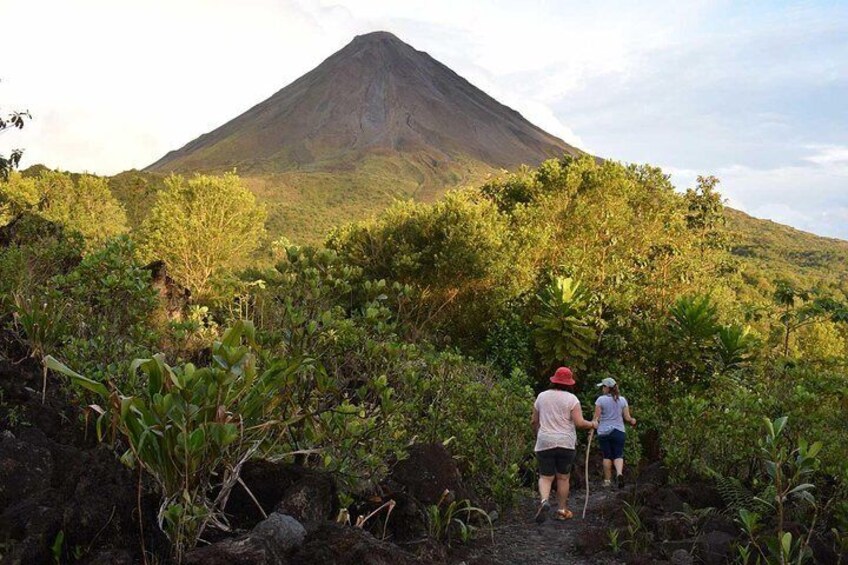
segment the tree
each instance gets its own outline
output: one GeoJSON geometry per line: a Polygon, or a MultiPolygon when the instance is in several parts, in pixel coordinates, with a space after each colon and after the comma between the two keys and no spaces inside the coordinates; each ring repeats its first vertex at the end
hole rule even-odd
{"type": "Polygon", "coordinates": [[[715,176],[697,176],[697,188],[688,188],[685,194],[687,227],[699,238],[697,246],[700,250],[702,257],[708,249],[724,249],[727,244],[727,236],[725,232],[726,220],[724,214],[724,206],[717,187],[720,181],[715,176]]]}
{"type": "Polygon", "coordinates": [[[142,246],[147,259],[162,259],[176,281],[186,287],[197,297],[208,297],[211,291],[211,284],[214,277],[239,266],[259,247],[265,234],[266,211],[263,205],[257,203],[254,195],[244,187],[239,177],[234,172],[220,176],[196,175],[190,180],[176,174],[166,179],[165,186],[159,193],[150,214],[142,226],[142,246]]]}
{"type": "Polygon", "coordinates": [[[373,279],[387,279],[412,286],[418,295],[414,311],[405,312],[404,319],[417,328],[434,328],[445,322],[452,336],[475,346],[481,345],[487,331],[486,322],[496,316],[506,299],[512,298],[531,284],[535,273],[531,258],[533,234],[511,230],[508,218],[489,200],[479,198],[473,191],[455,191],[433,204],[407,202],[397,203],[375,219],[349,225],[335,231],[326,244],[348,262],[363,269],[366,276],[373,279]]]}
{"type": "Polygon", "coordinates": [[[814,290],[806,290],[795,287],[788,281],[782,280],[777,282],[777,288],[773,295],[773,299],[779,309],[777,315],[782,335],[782,352],[784,357],[788,357],[790,352],[790,338],[796,331],[808,326],[828,320],[835,323],[848,323],[848,305],[831,297],[821,296],[814,290]]]}
{"type": "Polygon", "coordinates": [[[59,224],[69,230],[81,233],[89,250],[100,246],[109,239],[127,231],[127,219],[123,207],[113,196],[105,179],[89,175],[81,175],[75,180],[67,173],[46,170],[34,178],[26,178],[16,172],[10,174],[8,182],[0,185],[0,225],[10,222],[23,213],[32,213],[59,224]]]}
{"type": "MultiPolygon", "coordinates": [[[[13,112],[6,114],[0,114],[0,132],[9,128],[23,129],[25,118],[31,118],[29,112],[24,111],[22,112],[13,112]]],[[[14,149],[8,157],[0,153],[0,178],[7,180],[10,172],[17,167],[22,156],[22,150],[18,149],[14,149]]]]}

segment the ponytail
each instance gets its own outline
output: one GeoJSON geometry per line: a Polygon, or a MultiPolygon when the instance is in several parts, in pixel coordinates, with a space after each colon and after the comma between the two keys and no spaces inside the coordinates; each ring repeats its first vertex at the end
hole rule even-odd
{"type": "Polygon", "coordinates": [[[620,395],[619,389],[617,383],[616,385],[610,388],[609,390],[609,394],[613,397],[615,402],[617,403],[619,401],[620,395]]]}

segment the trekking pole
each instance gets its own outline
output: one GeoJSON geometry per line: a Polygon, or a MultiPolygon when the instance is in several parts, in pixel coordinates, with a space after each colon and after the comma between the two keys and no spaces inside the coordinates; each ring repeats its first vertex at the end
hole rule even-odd
{"type": "Polygon", "coordinates": [[[585,479],[585,498],[582,516],[583,519],[585,519],[589,498],[589,461],[589,456],[593,437],[595,429],[590,429],[589,436],[587,444],[585,460],[585,467],[584,471],[585,479]]]}

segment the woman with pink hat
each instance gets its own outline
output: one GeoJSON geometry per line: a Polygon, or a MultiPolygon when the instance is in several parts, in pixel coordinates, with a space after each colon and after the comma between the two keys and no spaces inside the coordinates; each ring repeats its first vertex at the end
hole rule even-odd
{"type": "Polygon", "coordinates": [[[536,436],[535,452],[537,457],[540,475],[538,486],[541,500],[536,515],[536,521],[540,523],[546,519],[549,512],[549,497],[555,478],[557,483],[558,508],[555,517],[560,520],[572,519],[573,514],[567,507],[569,492],[570,473],[575,457],[576,439],[576,428],[591,429],[596,427],[597,423],[584,419],[579,401],[572,391],[575,384],[572,371],[566,367],[560,367],[550,379],[551,387],[539,394],[534,404],[532,423],[536,436]]]}

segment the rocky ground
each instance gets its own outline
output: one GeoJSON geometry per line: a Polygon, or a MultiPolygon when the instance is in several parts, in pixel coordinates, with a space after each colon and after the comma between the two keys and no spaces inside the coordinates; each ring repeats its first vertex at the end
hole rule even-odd
{"type": "MultiPolygon", "coordinates": [[[[576,514],[572,520],[564,521],[549,519],[538,525],[533,519],[536,509],[536,501],[528,491],[517,506],[495,523],[491,538],[483,533],[472,543],[466,547],[459,547],[450,554],[449,563],[473,565],[526,564],[546,565],[565,564],[618,563],[623,562],[614,555],[592,556],[582,554],[583,533],[588,526],[603,528],[607,521],[605,510],[614,493],[609,490],[598,489],[599,485],[594,485],[590,495],[586,518],[581,517],[585,497],[583,492],[578,492],[570,498],[569,508],[576,514]]],[[[558,507],[554,502],[552,512],[558,507]]]]}
{"type": "MultiPolygon", "coordinates": [[[[576,514],[573,520],[534,523],[535,500],[529,487],[522,493],[516,506],[499,516],[492,512],[493,530],[478,522],[477,536],[465,544],[433,539],[426,511],[444,499],[469,500],[490,510],[464,483],[455,461],[441,444],[415,445],[374,493],[363,495],[351,509],[339,509],[335,480],[328,474],[290,464],[253,461],[244,467],[242,477],[262,509],[241,488],[233,491],[226,509],[234,532],[207,535],[207,544],[187,554],[186,564],[340,564],[375,565],[433,563],[449,565],[622,563],[723,564],[733,559],[741,533],[713,484],[701,482],[670,486],[666,470],[656,462],[628,475],[625,488],[608,490],[593,482],[586,519],[581,518],[584,499],[582,466],[573,472],[570,508],[576,514]],[[382,511],[357,528],[357,520],[390,501],[395,502],[390,518],[382,511]]],[[[0,361],[0,564],[77,563],[144,563],[167,563],[168,543],[156,525],[157,498],[138,476],[119,463],[112,450],[94,440],[93,431],[56,381],[50,384],[45,404],[41,398],[41,374],[33,363],[0,361]]],[[[836,563],[840,559],[824,536],[813,545],[817,563],[836,563]]],[[[589,467],[597,477],[601,465],[595,452],[589,467]]]]}

